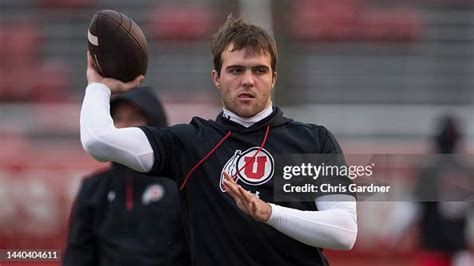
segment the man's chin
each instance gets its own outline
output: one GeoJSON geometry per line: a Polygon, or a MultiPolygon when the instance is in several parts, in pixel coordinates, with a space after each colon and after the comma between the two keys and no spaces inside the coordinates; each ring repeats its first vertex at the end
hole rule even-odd
{"type": "Polygon", "coordinates": [[[241,117],[245,118],[249,118],[255,116],[258,112],[257,110],[253,109],[238,109],[234,111],[234,113],[241,117]]]}
{"type": "Polygon", "coordinates": [[[228,104],[225,108],[230,111],[239,116],[243,118],[250,118],[254,116],[260,112],[264,109],[264,107],[260,108],[259,107],[249,103],[238,103],[240,104],[236,104],[229,106],[228,104]]]}

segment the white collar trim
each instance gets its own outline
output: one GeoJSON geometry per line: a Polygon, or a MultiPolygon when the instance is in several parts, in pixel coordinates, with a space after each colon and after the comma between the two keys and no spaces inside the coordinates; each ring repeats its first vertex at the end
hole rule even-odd
{"type": "Polygon", "coordinates": [[[223,117],[226,118],[247,128],[269,116],[273,111],[272,104],[270,104],[270,106],[266,108],[254,116],[252,117],[247,118],[241,117],[225,108],[223,108],[223,117]]]}

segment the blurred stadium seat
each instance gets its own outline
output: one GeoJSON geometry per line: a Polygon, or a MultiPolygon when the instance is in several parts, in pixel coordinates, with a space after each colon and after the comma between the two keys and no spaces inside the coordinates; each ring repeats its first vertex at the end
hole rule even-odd
{"type": "Polygon", "coordinates": [[[44,63],[36,70],[38,74],[38,79],[32,90],[31,95],[34,101],[43,102],[56,102],[67,101],[70,97],[66,89],[70,86],[71,82],[69,74],[68,65],[63,62],[58,62],[48,61],[44,63]]]}
{"type": "Polygon", "coordinates": [[[34,21],[25,21],[17,23],[4,23],[0,24],[0,55],[2,59],[0,62],[0,76],[3,80],[0,84],[0,101],[31,101],[29,102],[41,101],[45,102],[52,101],[59,101],[67,99],[65,91],[70,85],[71,81],[67,70],[67,66],[60,63],[54,63],[49,60],[42,60],[40,53],[43,41],[38,22],[34,21]]]}
{"type": "Polygon", "coordinates": [[[323,40],[340,41],[349,41],[354,38],[355,28],[359,16],[358,13],[361,8],[361,1],[357,0],[332,1],[322,0],[306,0],[304,1],[293,1],[291,9],[290,22],[288,31],[296,40],[313,41],[323,40]]]}
{"type": "Polygon", "coordinates": [[[149,13],[148,18],[149,25],[153,38],[158,40],[177,41],[189,41],[207,39],[214,30],[215,24],[216,24],[214,11],[210,7],[197,5],[189,6],[184,5],[168,5],[158,6],[149,13]]]}
{"type": "Polygon", "coordinates": [[[371,41],[388,41],[392,42],[396,41],[405,42],[418,41],[422,38],[424,27],[422,20],[420,18],[420,14],[411,8],[401,7],[400,8],[380,9],[373,8],[364,10],[364,14],[360,17],[359,24],[360,25],[359,30],[361,34],[361,39],[371,41]]]}
{"type": "Polygon", "coordinates": [[[24,65],[37,63],[41,45],[41,34],[39,30],[37,22],[33,21],[24,21],[16,23],[4,23],[0,24],[0,36],[2,52],[1,51],[2,58],[0,65],[3,67],[14,67],[20,65],[24,65]]]}
{"type": "Polygon", "coordinates": [[[36,4],[38,7],[47,8],[83,8],[92,7],[95,3],[99,2],[96,0],[36,0],[36,4]]]}
{"type": "MultiPolygon", "coordinates": [[[[172,123],[187,123],[194,114],[212,118],[219,109],[209,74],[212,63],[209,57],[208,41],[211,34],[231,10],[235,11],[238,1],[106,0],[12,0],[2,2],[2,14],[0,20],[0,131],[0,202],[9,204],[0,204],[0,248],[62,248],[65,239],[68,213],[81,176],[103,166],[86,155],[80,147],[78,132],[79,110],[84,87],[86,36],[89,19],[97,9],[108,8],[120,10],[134,19],[146,32],[150,45],[150,66],[146,81],[164,95],[172,123]],[[43,235],[35,229],[39,225],[46,227],[43,235]],[[74,100],[72,104],[58,103],[69,99],[74,100]]],[[[339,138],[346,153],[424,153],[427,149],[428,120],[446,108],[460,112],[468,127],[471,154],[474,137],[473,99],[474,70],[473,49],[474,8],[471,0],[274,0],[272,4],[283,3],[280,10],[274,10],[275,35],[286,42],[279,42],[280,56],[279,83],[275,92],[275,105],[284,105],[285,113],[300,120],[325,125],[339,138]],[[283,14],[289,18],[283,22],[283,14]]],[[[327,251],[332,265],[359,265],[364,266],[413,265],[416,245],[412,244],[405,252],[394,250],[379,239],[389,207],[370,202],[359,204],[359,238],[354,250],[347,252],[327,251]]],[[[409,179],[413,173],[413,168],[401,167],[392,173],[409,179]]],[[[416,242],[416,234],[412,234],[409,241],[416,242]]]]}
{"type": "Polygon", "coordinates": [[[304,1],[293,1],[291,11],[290,20],[288,32],[297,40],[306,41],[331,41],[348,42],[355,41],[359,42],[364,41],[374,41],[378,42],[391,41],[414,41],[419,39],[422,32],[422,22],[418,19],[419,15],[413,8],[379,8],[369,7],[365,0],[346,0],[340,1],[318,0],[306,0],[304,1]]]}

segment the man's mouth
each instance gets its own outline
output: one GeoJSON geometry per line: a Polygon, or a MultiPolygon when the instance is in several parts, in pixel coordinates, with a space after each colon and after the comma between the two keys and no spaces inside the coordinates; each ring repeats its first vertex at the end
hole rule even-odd
{"type": "Polygon", "coordinates": [[[239,99],[252,99],[256,97],[254,95],[250,93],[244,92],[245,93],[240,93],[238,96],[239,99]]]}

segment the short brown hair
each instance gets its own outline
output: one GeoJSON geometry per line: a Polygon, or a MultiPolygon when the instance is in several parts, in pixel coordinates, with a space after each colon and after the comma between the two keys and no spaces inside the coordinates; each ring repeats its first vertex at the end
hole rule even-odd
{"type": "Polygon", "coordinates": [[[222,52],[231,44],[233,44],[233,51],[238,51],[246,48],[248,55],[255,53],[258,54],[269,54],[271,58],[271,62],[272,72],[276,71],[277,60],[278,54],[274,38],[266,31],[262,28],[245,22],[241,19],[237,19],[229,15],[226,21],[212,37],[211,44],[211,50],[213,58],[214,69],[220,74],[222,66],[222,52]]]}

